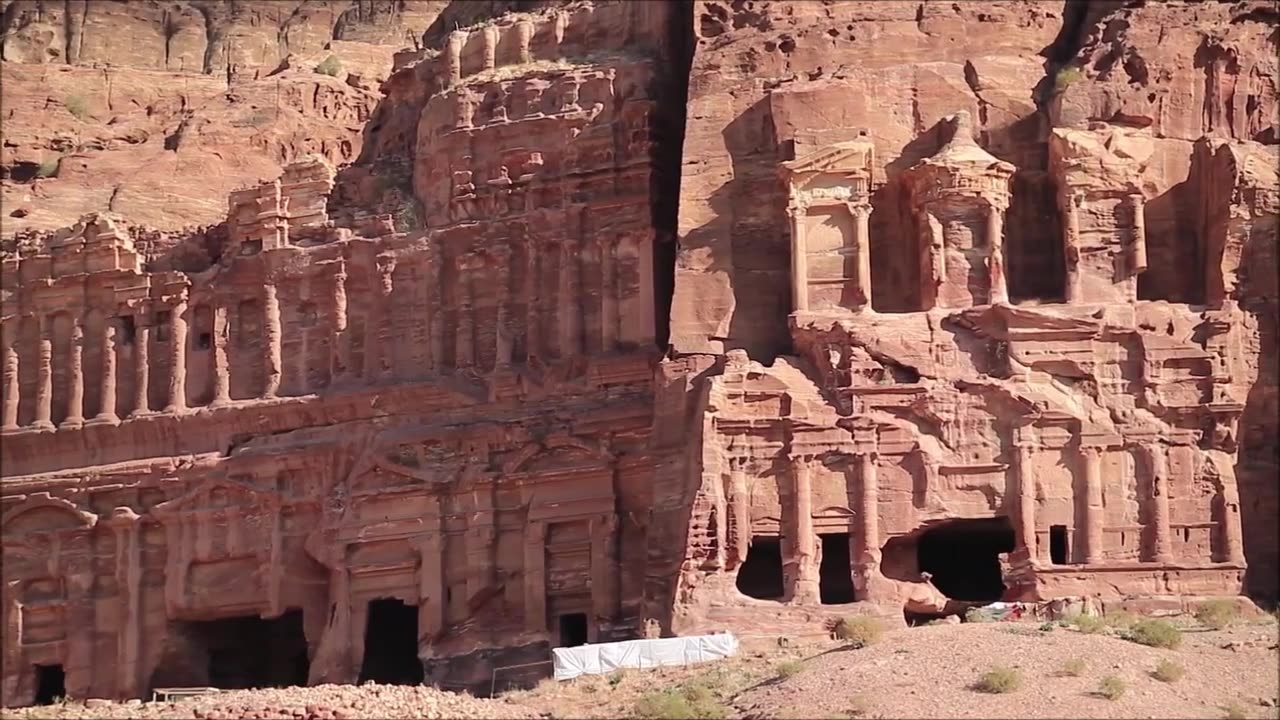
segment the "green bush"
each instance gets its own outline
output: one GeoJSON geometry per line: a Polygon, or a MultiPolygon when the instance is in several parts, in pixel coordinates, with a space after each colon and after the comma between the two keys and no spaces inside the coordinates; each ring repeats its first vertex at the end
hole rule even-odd
{"type": "Polygon", "coordinates": [[[1020,688],[1022,684],[1022,675],[1018,670],[1001,666],[997,666],[983,674],[975,683],[973,688],[980,692],[992,694],[1003,694],[1013,692],[1020,688]]]}
{"type": "Polygon", "coordinates": [[[1170,649],[1175,649],[1180,646],[1182,638],[1180,629],[1168,621],[1157,619],[1144,619],[1134,624],[1127,632],[1125,638],[1146,646],[1170,649]]]}
{"type": "Polygon", "coordinates": [[[1054,83],[1054,88],[1055,92],[1062,92],[1071,85],[1079,81],[1084,78],[1084,74],[1081,68],[1072,66],[1062,68],[1055,74],[1054,83]]]}
{"type": "Polygon", "coordinates": [[[330,55],[315,67],[315,72],[333,77],[337,76],[342,72],[343,67],[339,58],[335,55],[330,55]]]}
{"type": "Polygon", "coordinates": [[[1184,676],[1185,670],[1181,665],[1168,659],[1162,659],[1155,669],[1152,673],[1152,677],[1162,682],[1169,683],[1176,682],[1184,676]]]}
{"type": "Polygon", "coordinates": [[[54,177],[58,174],[60,159],[53,159],[51,160],[45,160],[40,163],[35,174],[36,178],[45,178],[54,177]]]}
{"type": "Polygon", "coordinates": [[[1101,680],[1099,687],[1098,694],[1107,699],[1114,701],[1123,696],[1126,690],[1126,686],[1123,679],[1115,675],[1108,675],[1101,680]]]}
{"type": "Polygon", "coordinates": [[[1086,662],[1080,658],[1073,658],[1064,662],[1057,674],[1066,677],[1078,677],[1083,675],[1087,666],[1086,662]]]}
{"type": "Polygon", "coordinates": [[[1229,626],[1239,618],[1239,611],[1237,605],[1229,599],[1214,599],[1201,604],[1194,613],[1196,620],[1207,627],[1217,630],[1223,629],[1229,626]]]}
{"type": "Polygon", "coordinates": [[[1131,627],[1139,620],[1138,616],[1133,613],[1126,611],[1117,611],[1119,612],[1105,614],[1103,618],[1104,623],[1109,627],[1122,629],[1131,627]]]}
{"type": "Polygon", "coordinates": [[[73,115],[76,119],[83,121],[89,116],[88,104],[84,97],[79,95],[72,95],[65,98],[64,105],[69,113],[73,115]]]}
{"type": "Polygon", "coordinates": [[[851,616],[840,619],[835,627],[835,634],[838,639],[847,641],[850,647],[856,648],[863,648],[873,644],[879,640],[884,630],[883,625],[879,618],[868,616],[851,616]]]}
{"type": "Polygon", "coordinates": [[[1105,620],[1101,617],[1089,615],[1078,614],[1069,618],[1070,623],[1079,631],[1086,634],[1097,634],[1105,631],[1107,627],[1105,620]]]}
{"type": "Polygon", "coordinates": [[[785,679],[795,676],[804,669],[803,663],[798,660],[788,660],[778,664],[775,669],[778,677],[785,679]]]}

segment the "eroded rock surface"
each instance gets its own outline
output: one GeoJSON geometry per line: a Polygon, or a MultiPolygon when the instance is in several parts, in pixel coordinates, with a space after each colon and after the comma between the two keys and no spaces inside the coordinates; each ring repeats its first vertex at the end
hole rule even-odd
{"type": "Polygon", "coordinates": [[[266,4],[6,3],[2,379],[5,705],[66,696],[137,698],[158,687],[425,681],[484,693],[544,676],[549,647],[693,631],[806,632],[851,611],[924,619],[997,599],[1275,594],[1277,482],[1277,119],[1272,5],[1174,3],[703,2],[306,3],[282,20],[266,4]],[[318,74],[314,65],[360,43],[372,69],[318,74]],[[90,68],[104,27],[136,40],[107,67],[90,68]],[[41,170],[50,148],[63,148],[54,176],[41,170]],[[93,104],[55,102],[93,86],[93,104]]]}

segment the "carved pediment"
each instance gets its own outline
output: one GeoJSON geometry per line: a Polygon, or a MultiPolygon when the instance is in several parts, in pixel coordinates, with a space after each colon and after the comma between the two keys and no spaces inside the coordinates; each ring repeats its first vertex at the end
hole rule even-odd
{"type": "Polygon", "coordinates": [[[70,501],[62,498],[53,497],[46,492],[32,494],[19,504],[7,511],[0,522],[1,533],[6,537],[73,530],[88,530],[95,526],[98,519],[97,515],[83,510],[70,501]]]}
{"type": "Polygon", "coordinates": [[[612,460],[611,454],[599,443],[575,437],[553,437],[538,443],[533,443],[516,452],[503,463],[503,472],[508,473],[523,473],[545,471],[574,469],[580,467],[599,466],[612,460]]]}
{"type": "Polygon", "coordinates": [[[790,176],[794,182],[805,176],[815,174],[827,174],[846,175],[860,172],[869,174],[874,162],[874,146],[868,138],[833,144],[796,159],[781,163],[783,176],[790,176]]]}
{"type": "Polygon", "coordinates": [[[152,509],[152,513],[162,519],[169,518],[186,513],[198,511],[226,510],[245,508],[254,510],[265,509],[276,509],[282,504],[280,496],[276,493],[263,491],[244,483],[224,478],[211,478],[202,482],[189,492],[181,496],[159,504],[152,509]]]}

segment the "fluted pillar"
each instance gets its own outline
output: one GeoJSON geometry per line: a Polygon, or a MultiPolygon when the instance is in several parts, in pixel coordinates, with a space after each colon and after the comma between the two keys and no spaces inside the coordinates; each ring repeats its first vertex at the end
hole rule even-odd
{"type": "Polygon", "coordinates": [[[793,599],[801,602],[816,601],[819,597],[819,571],[816,555],[816,537],[814,531],[812,512],[812,484],[807,461],[801,458],[793,458],[792,463],[794,508],[796,517],[796,528],[795,537],[792,547],[796,564],[796,575],[793,599]]]}
{"type": "Polygon", "coordinates": [[[989,299],[990,304],[1008,303],[1007,279],[1005,272],[1005,262],[1003,242],[1004,220],[1004,214],[1001,208],[993,203],[988,205],[988,214],[986,227],[987,237],[989,282],[990,280],[989,299]]]}
{"type": "Polygon", "coordinates": [[[1145,271],[1148,266],[1148,262],[1146,246],[1145,217],[1145,197],[1141,194],[1136,193],[1128,196],[1130,207],[1133,217],[1133,230],[1132,245],[1130,249],[1130,271],[1133,276],[1145,271]]]}
{"type": "Polygon", "coordinates": [[[149,340],[150,330],[149,326],[140,323],[136,326],[134,347],[135,369],[135,399],[133,409],[131,413],[132,417],[144,416],[150,413],[149,386],[150,365],[149,360],[149,340]]]}
{"type": "Polygon", "coordinates": [[[0,413],[0,431],[13,431],[18,429],[20,394],[19,367],[19,358],[13,335],[16,330],[16,322],[13,331],[5,334],[4,339],[2,364],[3,378],[3,407],[0,413]]]}
{"type": "Polygon", "coordinates": [[[265,385],[262,397],[273,398],[279,394],[282,376],[282,338],[281,319],[277,287],[270,279],[264,286],[265,363],[265,385]]]}
{"type": "Polygon", "coordinates": [[[790,205],[787,210],[791,227],[792,294],[792,308],[794,312],[808,311],[808,292],[807,247],[805,233],[805,225],[806,209],[799,205],[790,205]]]}
{"type": "Polygon", "coordinates": [[[65,428],[76,428],[84,425],[84,391],[83,358],[84,332],[82,320],[78,317],[73,320],[69,349],[68,398],[68,405],[65,417],[59,427],[65,428]]]}
{"type": "Polygon", "coordinates": [[[855,222],[856,275],[858,292],[861,297],[861,309],[871,309],[872,287],[869,232],[872,207],[868,204],[853,206],[855,222]]]}
{"type": "Polygon", "coordinates": [[[42,319],[40,323],[40,334],[38,346],[38,356],[36,401],[34,425],[37,429],[53,429],[52,416],[52,340],[50,336],[52,328],[51,323],[46,319],[42,319]]]}
{"type": "Polygon", "coordinates": [[[171,355],[168,394],[169,398],[166,412],[181,413],[187,409],[186,394],[186,350],[188,327],[186,318],[187,302],[181,299],[174,306],[170,315],[170,351],[171,355]]]}
{"type": "Polygon", "coordinates": [[[1089,564],[1103,563],[1104,553],[1104,519],[1103,492],[1101,474],[1101,448],[1092,446],[1083,446],[1081,450],[1085,492],[1084,535],[1084,563],[1089,564]]]}
{"type": "Polygon", "coordinates": [[[118,423],[119,419],[116,412],[117,398],[117,344],[116,340],[117,330],[114,318],[108,318],[103,322],[101,345],[100,412],[89,422],[112,424],[118,423]]]}
{"type": "Polygon", "coordinates": [[[1151,505],[1150,509],[1152,521],[1151,539],[1152,560],[1159,563],[1171,563],[1173,559],[1170,534],[1170,515],[1168,481],[1168,467],[1166,449],[1158,443],[1144,444],[1144,451],[1147,457],[1147,468],[1150,473],[1151,505]]]}
{"type": "Polygon", "coordinates": [[[1034,445],[1029,438],[1022,437],[1017,440],[1014,470],[1016,486],[1018,490],[1018,514],[1015,529],[1015,542],[1026,550],[1028,559],[1035,559],[1037,554],[1036,511],[1036,482],[1033,457],[1034,445]]]}
{"type": "Polygon", "coordinates": [[[1071,193],[1067,198],[1066,206],[1064,210],[1064,250],[1066,275],[1065,280],[1065,299],[1067,303],[1079,303],[1082,299],[1082,294],[1079,264],[1080,260],[1080,247],[1079,206],[1084,196],[1077,193],[1071,193]]]}
{"type": "Polygon", "coordinates": [[[230,374],[227,348],[228,334],[228,317],[226,305],[215,301],[213,312],[213,356],[214,360],[213,375],[213,396],[209,406],[216,407],[228,404],[230,400],[230,374]]]}

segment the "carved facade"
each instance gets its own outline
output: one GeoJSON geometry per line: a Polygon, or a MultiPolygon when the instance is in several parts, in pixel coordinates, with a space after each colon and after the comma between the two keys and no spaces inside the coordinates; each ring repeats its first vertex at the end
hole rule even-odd
{"type": "MultiPolygon", "coordinates": [[[[791,351],[767,364],[725,345],[729,322],[699,351],[666,353],[680,331],[671,296],[698,276],[677,263],[669,187],[681,172],[671,108],[675,62],[662,48],[680,27],[678,3],[607,3],[503,20],[444,36],[442,48],[401,55],[366,145],[378,156],[339,174],[315,159],[289,165],[280,179],[231,194],[224,225],[179,238],[210,261],[182,264],[123,218],[100,212],[61,232],[27,236],[3,261],[2,340],[4,705],[29,704],[55,668],[69,697],[144,697],[152,687],[420,680],[483,692],[544,672],[550,646],[715,629],[806,631],[828,606],[900,618],[958,612],[966,603],[1086,595],[1238,594],[1245,568],[1237,471],[1245,411],[1258,378],[1259,310],[1240,301],[1239,287],[1275,294],[1259,267],[1274,253],[1278,205],[1274,146],[1201,139],[1191,160],[1197,266],[1183,268],[1204,304],[1169,301],[1145,220],[1152,133],[1104,125],[1053,129],[1045,146],[1052,199],[1035,238],[1017,221],[1021,171],[960,113],[907,143],[857,126],[813,130],[804,123],[744,123],[793,153],[741,174],[770,183],[737,225],[781,229],[737,261],[791,271],[790,309],[782,297],[769,322],[787,321],[791,351]],[[1062,297],[1018,297],[1009,270],[1014,251],[1062,258],[1062,297]],[[382,215],[384,195],[405,195],[404,216],[382,215]],[[387,638],[409,638],[407,656],[390,657],[387,638]]],[[[711,244],[681,259],[719,273],[711,244]]],[[[790,95],[780,89],[768,104],[782,118],[790,95]]]]}

